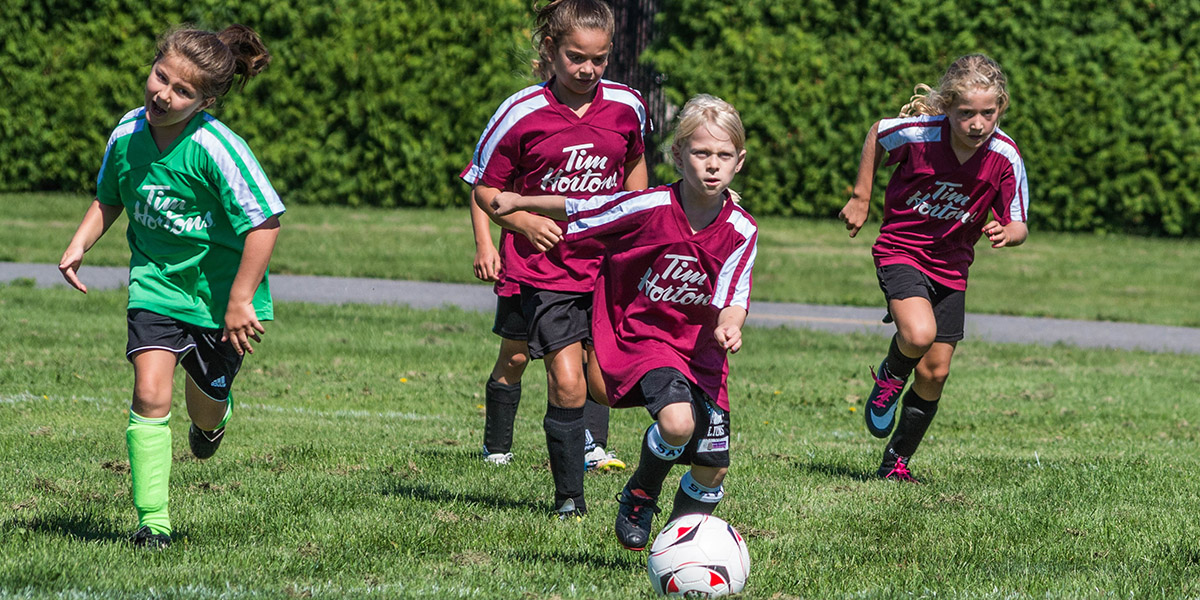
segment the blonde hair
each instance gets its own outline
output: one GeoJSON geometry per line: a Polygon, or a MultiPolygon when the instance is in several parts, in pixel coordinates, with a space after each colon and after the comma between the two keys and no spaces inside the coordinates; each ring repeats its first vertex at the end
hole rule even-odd
{"type": "Polygon", "coordinates": [[[682,150],[683,146],[701,126],[714,125],[726,133],[739,153],[744,149],[746,136],[739,112],[729,103],[717,97],[707,94],[698,94],[687,102],[680,113],[675,129],[671,148],[677,151],[682,150]]]}
{"type": "Polygon", "coordinates": [[[532,40],[539,57],[533,61],[534,74],[543,80],[549,80],[552,76],[552,57],[547,49],[546,39],[549,38],[555,45],[559,45],[566,36],[579,29],[594,29],[603,31],[611,38],[615,29],[615,18],[611,7],[602,0],[553,0],[539,9],[536,0],[533,5],[536,16],[536,26],[532,35],[532,40]]]}
{"type": "Polygon", "coordinates": [[[977,89],[996,92],[999,116],[1003,116],[1009,104],[1009,96],[1006,77],[997,62],[982,54],[972,54],[960,57],[950,65],[940,81],[937,90],[923,83],[915,86],[914,93],[909,102],[900,109],[900,117],[908,117],[922,115],[941,115],[960,98],[968,92],[977,89]]]}
{"type": "Polygon", "coordinates": [[[268,66],[271,56],[262,40],[254,30],[243,25],[234,24],[218,33],[194,29],[183,26],[169,30],[158,41],[155,62],[170,54],[185,58],[197,67],[198,81],[193,82],[202,98],[218,98],[229,91],[236,76],[241,76],[239,90],[245,87],[246,82],[268,66]]]}

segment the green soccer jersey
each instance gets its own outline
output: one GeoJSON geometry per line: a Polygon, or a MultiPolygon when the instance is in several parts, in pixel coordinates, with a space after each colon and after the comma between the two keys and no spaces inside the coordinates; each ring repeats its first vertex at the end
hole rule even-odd
{"type": "MultiPolygon", "coordinates": [[[[231,287],[238,271],[247,231],[286,210],[247,144],[221,122],[205,112],[198,113],[170,146],[160,153],[153,139],[142,107],[127,113],[110,136],[97,182],[97,199],[104,204],[124,207],[129,220],[127,236],[131,252],[128,308],[150,310],[200,327],[222,328],[231,287]]],[[[253,304],[259,320],[273,319],[273,307],[266,275],[254,295],[253,304]]]]}

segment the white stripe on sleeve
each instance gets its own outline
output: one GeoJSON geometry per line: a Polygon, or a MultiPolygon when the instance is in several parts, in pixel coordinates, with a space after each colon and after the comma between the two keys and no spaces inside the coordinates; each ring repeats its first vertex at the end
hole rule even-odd
{"type": "Polygon", "coordinates": [[[566,202],[566,211],[569,217],[578,213],[596,210],[611,202],[612,206],[602,212],[576,220],[569,220],[567,234],[576,234],[626,218],[643,211],[670,204],[672,202],[669,190],[646,193],[642,191],[621,192],[610,196],[597,196],[579,199],[568,198],[566,202]],[[619,200],[623,196],[627,198],[619,200]]]}
{"type": "Polygon", "coordinates": [[[244,141],[225,125],[210,115],[204,114],[206,121],[214,127],[221,137],[237,154],[245,166],[272,214],[279,214],[285,211],[283,203],[251,151],[244,141]]]}
{"type": "Polygon", "coordinates": [[[718,276],[712,304],[719,309],[728,306],[738,306],[748,309],[752,267],[757,255],[756,235],[757,227],[739,211],[735,209],[727,221],[746,239],[726,260],[718,276]],[[736,272],[743,257],[748,251],[749,256],[743,270],[738,275],[736,272]],[[732,287],[733,293],[729,303],[725,304],[725,298],[729,295],[732,287]]]}

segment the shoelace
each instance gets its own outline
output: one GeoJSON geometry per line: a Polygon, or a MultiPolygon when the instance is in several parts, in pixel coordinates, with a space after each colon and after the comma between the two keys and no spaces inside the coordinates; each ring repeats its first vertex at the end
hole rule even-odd
{"type": "Polygon", "coordinates": [[[903,380],[888,378],[882,378],[878,377],[872,366],[870,368],[871,374],[876,384],[880,387],[881,391],[877,398],[871,402],[878,408],[886,408],[892,396],[900,392],[904,384],[903,380]]]}
{"type": "Polygon", "coordinates": [[[906,465],[906,459],[899,457],[896,461],[891,471],[890,470],[884,478],[892,478],[894,475],[896,479],[906,480],[912,480],[914,479],[906,465]]]}
{"type": "Polygon", "coordinates": [[[637,494],[642,490],[634,490],[629,495],[629,499],[625,499],[624,494],[617,494],[616,498],[619,504],[632,507],[632,512],[628,518],[634,525],[639,525],[641,519],[646,513],[642,512],[643,508],[649,509],[651,515],[657,514],[661,511],[657,506],[656,501],[648,496],[637,494]]]}

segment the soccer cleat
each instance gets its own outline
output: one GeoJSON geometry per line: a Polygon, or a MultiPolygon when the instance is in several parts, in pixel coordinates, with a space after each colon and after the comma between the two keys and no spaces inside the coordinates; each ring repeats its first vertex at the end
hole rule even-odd
{"type": "Polygon", "coordinates": [[[130,538],[130,542],[136,547],[160,550],[169,547],[171,543],[171,539],[169,534],[154,533],[148,526],[143,526],[136,531],[130,538]]]}
{"type": "Polygon", "coordinates": [[[614,451],[608,451],[601,446],[597,446],[585,454],[585,471],[601,471],[622,470],[626,468],[626,463],[617,458],[614,451]]]}
{"type": "Polygon", "coordinates": [[[514,457],[513,453],[509,452],[504,453],[493,453],[484,455],[484,462],[494,465],[506,465],[510,464],[514,457]]]}
{"type": "Polygon", "coordinates": [[[615,526],[615,533],[620,544],[628,550],[637,551],[643,551],[650,539],[653,516],[661,511],[657,505],[656,500],[640,489],[630,489],[628,485],[616,497],[619,505],[615,526]]]}
{"type": "Polygon", "coordinates": [[[878,374],[872,368],[871,373],[875,383],[866,403],[865,418],[868,431],[877,438],[886,438],[894,427],[896,408],[901,393],[907,380],[890,377],[882,362],[878,374]]]}
{"type": "Polygon", "coordinates": [[[569,498],[556,508],[554,513],[558,520],[563,521],[581,521],[586,514],[586,509],[577,507],[574,499],[569,498]]]}
{"type": "Polygon", "coordinates": [[[878,476],[886,480],[913,483],[920,483],[920,481],[912,475],[907,465],[910,458],[894,454],[890,449],[885,453],[885,457],[877,473],[878,476]]]}
{"type": "Polygon", "coordinates": [[[225,428],[222,427],[212,431],[205,431],[197,427],[194,423],[190,426],[188,439],[191,451],[196,458],[201,459],[207,459],[214,455],[222,441],[225,428]]]}

